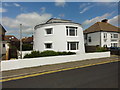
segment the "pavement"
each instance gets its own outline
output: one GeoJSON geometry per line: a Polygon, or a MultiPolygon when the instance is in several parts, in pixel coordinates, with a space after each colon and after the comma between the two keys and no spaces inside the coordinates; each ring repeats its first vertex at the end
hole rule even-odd
{"type": "Polygon", "coordinates": [[[36,67],[28,68],[13,70],[7,71],[3,71],[2,73],[2,77],[0,77],[0,78],[4,79],[8,79],[8,78],[21,76],[33,74],[38,73],[46,72],[58,70],[68,68],[76,67],[81,66],[90,65],[103,62],[110,62],[114,61],[119,60],[120,57],[115,55],[111,55],[113,56],[105,58],[94,59],[90,59],[79,61],[64,63],[58,64],[48,65],[36,67]]]}
{"type": "Polygon", "coordinates": [[[118,88],[118,63],[120,63],[120,62],[110,62],[112,63],[107,63],[96,65],[91,66],[87,67],[74,69],[62,71],[46,74],[42,74],[38,73],[37,76],[28,77],[20,79],[13,80],[7,81],[2,83],[2,87],[3,89],[6,88],[75,88],[73,89],[78,88],[118,88]]]}

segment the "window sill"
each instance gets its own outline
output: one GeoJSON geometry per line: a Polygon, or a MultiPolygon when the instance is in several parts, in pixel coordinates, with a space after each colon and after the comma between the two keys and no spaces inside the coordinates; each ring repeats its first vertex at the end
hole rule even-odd
{"type": "Polygon", "coordinates": [[[50,49],[43,49],[46,50],[54,50],[52,48],[50,49]]]}
{"type": "Polygon", "coordinates": [[[78,36],[65,36],[68,37],[80,37],[78,36]]]}
{"type": "Polygon", "coordinates": [[[46,34],[45,37],[54,35],[52,34],[46,34]]]}

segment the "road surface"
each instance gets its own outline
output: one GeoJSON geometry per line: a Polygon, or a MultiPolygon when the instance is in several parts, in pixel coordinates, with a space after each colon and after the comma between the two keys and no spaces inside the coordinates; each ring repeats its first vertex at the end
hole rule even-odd
{"type": "Polygon", "coordinates": [[[118,63],[120,63],[120,62],[113,62],[105,64],[97,65],[81,68],[70,70],[58,72],[49,74],[41,75],[33,77],[32,77],[21,79],[11,81],[3,82],[3,88],[118,88],[118,63]]]}

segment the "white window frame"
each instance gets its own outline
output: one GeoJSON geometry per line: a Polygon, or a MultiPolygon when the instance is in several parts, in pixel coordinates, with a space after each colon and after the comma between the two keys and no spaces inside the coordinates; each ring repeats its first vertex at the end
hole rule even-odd
{"type": "MultiPolygon", "coordinates": [[[[79,42],[75,41],[77,42],[69,42],[68,40],[67,45],[67,50],[71,50],[71,43],[75,43],[76,45],[75,49],[76,48],[75,50],[79,50],[79,42]]],[[[74,51],[73,49],[72,51],[74,51]]]]}
{"type": "Polygon", "coordinates": [[[46,49],[53,49],[53,43],[44,43],[45,50],[46,49]],[[51,48],[46,48],[46,44],[51,44],[51,48]]]}
{"type": "Polygon", "coordinates": [[[107,39],[107,33],[103,33],[103,38],[106,39],[107,39]]]}
{"type": "Polygon", "coordinates": [[[119,37],[120,36],[116,33],[112,33],[114,34],[111,34],[111,39],[118,39],[119,37]],[[113,36],[115,35],[119,36],[116,38],[113,36]]]}
{"type": "Polygon", "coordinates": [[[53,28],[46,28],[45,31],[45,35],[53,35],[53,28]],[[47,30],[50,29],[51,29],[51,33],[49,34],[47,34],[47,30]]]}
{"type": "Polygon", "coordinates": [[[72,36],[70,37],[75,36],[79,36],[77,35],[78,33],[78,27],[72,26],[66,26],[66,35],[68,36],[72,36]],[[74,28],[75,35],[70,35],[70,29],[73,28],[74,28]]]}

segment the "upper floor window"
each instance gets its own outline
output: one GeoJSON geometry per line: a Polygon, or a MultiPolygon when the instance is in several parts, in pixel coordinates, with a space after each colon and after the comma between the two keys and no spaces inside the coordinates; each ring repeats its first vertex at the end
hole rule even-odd
{"type": "Polygon", "coordinates": [[[104,37],[106,40],[107,36],[107,33],[104,33],[104,37]]]}
{"type": "Polygon", "coordinates": [[[89,38],[88,36],[88,41],[91,42],[92,41],[90,36],[89,38]]]}
{"type": "Polygon", "coordinates": [[[53,28],[46,28],[48,29],[44,29],[46,30],[46,34],[53,34],[53,28]]]}
{"type": "Polygon", "coordinates": [[[111,38],[118,38],[118,34],[111,34],[111,38]]]}
{"type": "Polygon", "coordinates": [[[77,27],[66,26],[66,32],[67,36],[77,36],[77,27]]]}

